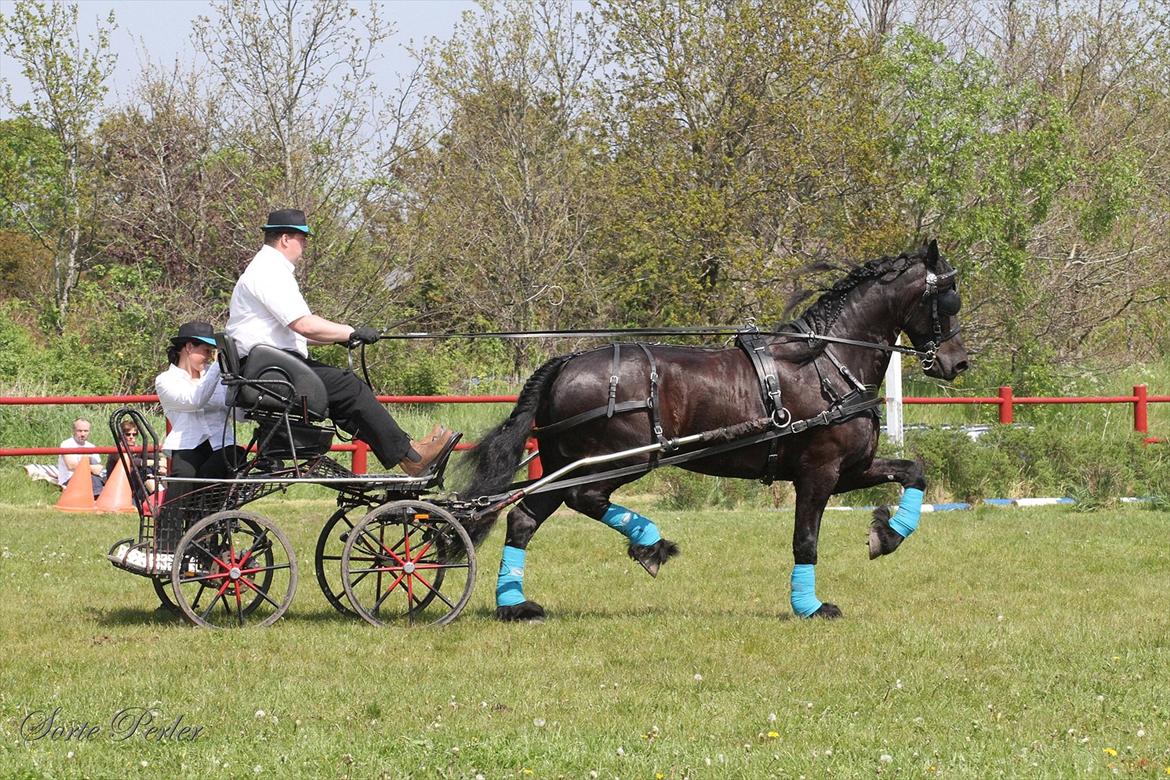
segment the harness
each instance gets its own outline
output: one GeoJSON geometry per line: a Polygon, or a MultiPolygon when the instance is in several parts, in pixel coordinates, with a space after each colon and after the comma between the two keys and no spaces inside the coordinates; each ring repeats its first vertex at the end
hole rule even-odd
{"type": "MultiPolygon", "coordinates": [[[[861,384],[834,355],[832,359],[839,372],[851,380],[855,389],[843,395],[832,392],[830,408],[810,418],[793,421],[783,402],[777,367],[763,334],[754,329],[737,333],[736,342],[756,371],[766,417],[710,431],[703,442],[717,441],[721,443],[682,453],[670,455],[679,447],[677,441],[665,435],[661,419],[659,377],[655,356],[647,344],[635,343],[646,359],[649,369],[648,393],[645,397],[618,402],[616,397],[621,378],[621,344],[613,343],[606,404],[548,425],[535,428],[532,434],[538,438],[562,432],[603,417],[611,418],[618,414],[647,411],[652,444],[658,448],[650,453],[649,462],[556,483],[561,488],[652,470],[660,466],[685,462],[765,442],[770,444],[761,481],[768,485],[778,476],[780,438],[804,432],[811,428],[836,424],[866,414],[876,415],[876,407],[881,404],[875,389],[861,384]]],[[[822,387],[831,387],[826,379],[822,378],[822,387]]]]}

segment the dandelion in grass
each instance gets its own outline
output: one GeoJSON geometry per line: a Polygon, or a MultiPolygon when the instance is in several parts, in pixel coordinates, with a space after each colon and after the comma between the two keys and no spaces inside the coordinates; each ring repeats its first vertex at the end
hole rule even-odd
{"type": "Polygon", "coordinates": [[[1118,751],[1110,747],[1103,748],[1103,753],[1111,757],[1115,757],[1118,755],[1118,751]]]}
{"type": "Polygon", "coordinates": [[[538,728],[544,727],[546,724],[546,719],[539,717],[533,719],[533,725],[538,728]]]}
{"type": "Polygon", "coordinates": [[[695,673],[693,678],[696,682],[700,682],[703,680],[703,676],[699,673],[695,673]]]}
{"type": "Polygon", "coordinates": [[[889,754],[884,753],[880,755],[879,760],[881,763],[886,764],[892,763],[893,757],[889,754]]]}
{"type": "Polygon", "coordinates": [[[768,739],[778,739],[780,735],[777,731],[769,731],[766,735],[768,739]]]}
{"type": "Polygon", "coordinates": [[[255,713],[255,719],[263,719],[266,715],[265,711],[259,708],[255,713]]]}

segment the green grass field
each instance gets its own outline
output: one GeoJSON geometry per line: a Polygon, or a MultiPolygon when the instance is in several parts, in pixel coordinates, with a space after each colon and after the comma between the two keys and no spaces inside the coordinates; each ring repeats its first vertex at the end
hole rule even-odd
{"type": "Polygon", "coordinates": [[[302,583],[289,614],[273,628],[223,632],[199,631],[156,609],[149,581],[115,570],[102,557],[108,545],[136,529],[134,516],[70,516],[39,506],[0,504],[0,777],[140,777],[215,776],[537,778],[969,777],[1170,776],[1170,513],[1149,508],[1080,513],[1066,509],[985,510],[924,516],[920,531],[892,557],[869,563],[865,548],[867,516],[854,512],[830,512],[823,529],[817,591],[843,608],[845,619],[830,623],[792,619],[788,605],[791,510],[672,512],[634,495],[625,502],[651,516],[684,550],[654,581],[625,556],[621,537],[580,515],[557,514],[537,537],[528,555],[527,594],[547,607],[550,619],[537,625],[499,624],[491,616],[503,523],[481,549],[479,578],[472,604],[454,624],[444,629],[382,630],[336,615],[316,589],[310,552],[320,523],[333,509],[329,500],[268,499],[253,506],[288,530],[298,552],[302,583]],[[155,726],[202,727],[193,738],[147,739],[142,725],[124,741],[115,739],[110,720],[126,708],[155,708],[155,726]],[[98,726],[84,738],[22,740],[21,729],[57,707],[57,724],[98,726]]]}

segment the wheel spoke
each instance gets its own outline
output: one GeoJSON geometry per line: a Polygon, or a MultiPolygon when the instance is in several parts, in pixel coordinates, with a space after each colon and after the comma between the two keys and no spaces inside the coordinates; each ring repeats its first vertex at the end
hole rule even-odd
{"type": "MultiPolygon", "coordinates": [[[[380,549],[384,551],[399,562],[403,562],[402,558],[398,555],[390,548],[385,546],[385,544],[378,540],[374,540],[378,547],[380,549]]],[[[361,535],[373,538],[368,531],[363,530],[361,535]]],[[[370,551],[377,554],[377,550],[370,551]]]]}
{"type": "Polygon", "coordinates": [[[372,611],[377,612],[386,599],[402,580],[407,575],[399,575],[389,587],[380,596],[375,603],[372,611]]]}
{"type": "Polygon", "coordinates": [[[251,581],[246,578],[242,577],[239,581],[243,583],[254,591],[275,607],[279,609],[279,604],[268,595],[267,592],[259,588],[251,581]]]}
{"type": "Polygon", "coordinates": [[[273,564],[266,566],[247,569],[242,569],[240,573],[242,575],[255,574],[255,573],[276,571],[290,568],[290,563],[282,563],[280,564],[273,564]]]}
{"type": "Polygon", "coordinates": [[[219,559],[219,557],[212,553],[201,544],[199,540],[192,540],[191,544],[210,558],[211,558],[213,562],[219,565],[226,570],[231,568],[230,565],[219,559]]]}
{"type": "Polygon", "coordinates": [[[420,575],[415,575],[430,591],[432,593],[446,604],[449,609],[454,609],[454,604],[438,589],[431,585],[425,578],[420,575]]]}

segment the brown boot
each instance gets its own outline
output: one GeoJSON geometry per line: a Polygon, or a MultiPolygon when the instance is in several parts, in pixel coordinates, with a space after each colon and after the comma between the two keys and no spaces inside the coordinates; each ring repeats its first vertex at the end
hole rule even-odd
{"type": "Polygon", "coordinates": [[[427,441],[412,441],[411,446],[414,453],[418,455],[418,460],[412,460],[409,455],[397,464],[410,477],[416,477],[426,472],[433,463],[443,452],[449,440],[454,437],[455,433],[447,431],[427,441]]]}

